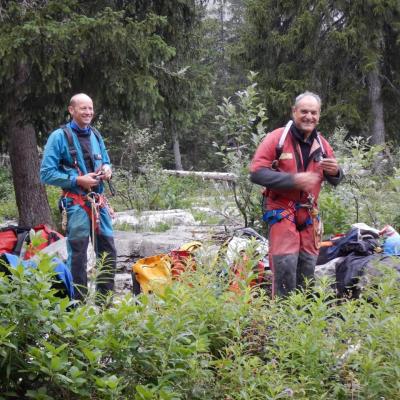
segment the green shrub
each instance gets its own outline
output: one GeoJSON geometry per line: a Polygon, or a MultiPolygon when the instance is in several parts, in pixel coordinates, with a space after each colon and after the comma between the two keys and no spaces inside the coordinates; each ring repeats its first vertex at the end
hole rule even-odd
{"type": "Polygon", "coordinates": [[[61,213],[59,209],[59,200],[62,194],[61,189],[57,187],[48,185],[46,185],[46,191],[51,211],[52,219],[57,231],[63,234],[61,224],[62,222],[61,217],[61,213]]]}
{"type": "Polygon", "coordinates": [[[332,142],[337,148],[336,153],[345,172],[345,179],[335,190],[335,198],[341,199],[341,204],[345,205],[349,223],[363,222],[373,227],[380,228],[387,224],[394,225],[399,211],[398,203],[400,188],[400,178],[399,171],[400,159],[398,154],[391,157],[386,156],[391,151],[382,145],[370,145],[367,139],[360,137],[355,137],[345,140],[347,131],[343,129],[337,129],[332,142]]]}
{"type": "Polygon", "coordinates": [[[112,204],[119,210],[124,209],[134,209],[139,211],[184,208],[190,208],[193,204],[197,206],[198,199],[208,194],[215,195],[215,190],[212,189],[211,183],[196,177],[178,177],[172,176],[162,173],[160,169],[153,168],[142,174],[132,175],[129,171],[121,169],[117,169],[114,180],[117,190],[117,195],[115,199],[111,199],[112,204]]]}
{"type": "Polygon", "coordinates": [[[224,135],[225,143],[213,143],[218,151],[217,153],[221,158],[226,171],[234,174],[238,177],[232,187],[232,194],[236,204],[237,208],[243,217],[244,225],[255,227],[262,231],[263,228],[261,218],[261,210],[260,206],[261,200],[260,188],[249,181],[248,170],[251,159],[258,145],[265,135],[265,125],[267,120],[266,109],[259,101],[259,95],[257,91],[256,73],[251,72],[248,77],[250,84],[245,90],[236,92],[234,97],[230,98],[224,98],[222,105],[219,106],[220,115],[216,117],[220,132],[224,135]]]}
{"type": "Polygon", "coordinates": [[[3,201],[0,204],[0,221],[5,220],[18,220],[18,211],[15,199],[11,197],[11,199],[3,201]]]}
{"type": "MultiPolygon", "coordinates": [[[[18,220],[18,211],[15,196],[14,189],[11,178],[11,172],[8,168],[0,167],[0,221],[9,219],[12,220],[18,220]]],[[[46,190],[51,210],[53,221],[57,228],[57,230],[61,232],[61,218],[58,206],[58,200],[61,195],[61,189],[53,186],[46,186],[46,190]]]]}
{"type": "Polygon", "coordinates": [[[204,211],[193,209],[191,212],[195,220],[203,224],[214,225],[221,223],[222,216],[216,215],[211,215],[204,211]]]}
{"type": "Polygon", "coordinates": [[[399,393],[400,303],[400,286],[397,275],[387,271],[380,277],[376,277],[358,300],[337,302],[328,282],[321,282],[313,292],[298,292],[283,300],[270,300],[261,293],[250,291],[243,282],[241,295],[227,290],[227,281],[218,274],[226,265],[204,265],[198,260],[196,271],[187,271],[161,295],[141,295],[134,300],[129,294],[103,310],[95,308],[91,302],[72,309],[69,300],[57,298],[51,286],[51,262],[44,258],[37,269],[27,273],[20,267],[9,276],[0,273],[0,398],[5,399],[233,399],[359,399],[397,398],[399,393]]]}
{"type": "Polygon", "coordinates": [[[18,220],[18,210],[16,204],[15,196],[12,181],[11,172],[9,168],[5,167],[0,167],[0,221],[9,219],[14,220],[18,220]]]}
{"type": "Polygon", "coordinates": [[[324,235],[333,235],[339,233],[343,233],[347,232],[351,225],[352,220],[351,215],[348,208],[334,190],[330,190],[326,188],[321,192],[319,199],[319,207],[324,228],[324,235]]]}

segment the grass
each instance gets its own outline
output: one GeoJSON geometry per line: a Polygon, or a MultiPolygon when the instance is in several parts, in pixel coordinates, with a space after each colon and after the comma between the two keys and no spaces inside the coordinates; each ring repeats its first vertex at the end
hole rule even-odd
{"type": "Polygon", "coordinates": [[[115,231],[136,232],[148,232],[146,231],[155,232],[165,232],[169,230],[172,226],[173,225],[163,222],[161,222],[156,225],[152,226],[143,226],[141,225],[139,226],[126,223],[119,223],[114,225],[113,228],[115,231]]]}
{"type": "Polygon", "coordinates": [[[214,215],[211,214],[201,210],[191,208],[191,212],[195,220],[196,221],[202,224],[209,225],[215,225],[220,223],[223,218],[220,216],[214,214],[214,215]]]}

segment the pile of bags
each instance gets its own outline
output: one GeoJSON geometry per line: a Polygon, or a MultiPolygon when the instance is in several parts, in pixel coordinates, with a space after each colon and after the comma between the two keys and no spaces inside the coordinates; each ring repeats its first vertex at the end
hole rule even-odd
{"type": "Polygon", "coordinates": [[[351,229],[344,235],[340,235],[327,242],[323,242],[320,252],[315,272],[316,277],[328,276],[333,279],[336,292],[338,297],[358,298],[362,290],[369,281],[370,276],[380,276],[382,273],[381,266],[393,269],[400,273],[400,235],[390,226],[385,226],[381,231],[362,224],[353,224],[351,229]]]}
{"type": "MultiPolygon", "coordinates": [[[[7,275],[11,275],[11,270],[17,268],[20,264],[28,274],[32,268],[37,268],[37,264],[36,255],[47,247],[64,238],[61,234],[44,224],[41,224],[34,227],[18,227],[13,225],[0,229],[0,271],[7,275]],[[38,244],[34,244],[36,237],[38,244]]],[[[55,257],[51,259],[54,265],[55,279],[53,286],[59,293],[63,297],[67,296],[72,300],[74,297],[74,291],[72,275],[69,269],[66,265],[60,258],[55,257]]]]}
{"type": "MultiPolygon", "coordinates": [[[[382,230],[378,230],[361,223],[353,225],[351,229],[345,234],[335,236],[328,241],[322,243],[315,272],[316,278],[331,277],[338,297],[357,298],[371,276],[380,276],[382,272],[381,266],[385,266],[400,272],[400,234],[390,226],[385,226],[382,230]]],[[[238,230],[220,246],[213,257],[211,262],[215,267],[215,274],[226,278],[229,283],[229,290],[239,294],[244,285],[252,287],[261,287],[270,295],[272,284],[272,273],[269,267],[268,258],[268,240],[250,228],[243,228],[238,230]]],[[[162,291],[176,279],[178,279],[183,271],[192,271],[196,269],[196,259],[202,246],[202,242],[190,242],[171,252],[141,259],[132,266],[132,277],[134,294],[162,291]]]]}
{"type": "Polygon", "coordinates": [[[173,250],[166,254],[161,254],[139,259],[132,267],[132,274],[133,292],[136,296],[141,293],[162,292],[164,288],[172,283],[172,279],[177,279],[183,271],[195,269],[195,256],[196,250],[202,246],[201,242],[193,241],[183,245],[178,249],[173,250]]]}
{"type": "MultiPolygon", "coordinates": [[[[244,228],[238,230],[216,250],[210,261],[212,265],[218,266],[225,265],[225,267],[215,273],[224,276],[229,280],[229,290],[240,293],[242,282],[248,282],[250,286],[262,286],[266,287],[271,285],[271,275],[267,258],[268,250],[268,241],[251,228],[244,228]]],[[[185,271],[192,271],[196,269],[196,258],[203,246],[201,242],[195,241],[184,244],[179,248],[166,253],[140,259],[132,265],[132,275],[133,291],[135,295],[142,293],[161,292],[185,271]]]]}

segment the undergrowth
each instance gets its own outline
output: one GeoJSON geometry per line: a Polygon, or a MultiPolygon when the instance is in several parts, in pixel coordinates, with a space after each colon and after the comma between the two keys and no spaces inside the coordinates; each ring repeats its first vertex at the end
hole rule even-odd
{"type": "Polygon", "coordinates": [[[20,267],[10,275],[0,274],[0,399],[230,399],[396,399],[400,391],[400,290],[398,280],[389,271],[357,300],[337,302],[328,282],[323,282],[311,293],[296,292],[285,300],[272,300],[242,285],[240,294],[231,292],[225,277],[215,273],[223,267],[198,262],[196,271],[188,271],[176,282],[159,295],[124,296],[107,309],[100,310],[90,303],[72,309],[69,300],[57,297],[52,287],[50,259],[41,260],[37,270],[27,273],[20,267]]]}

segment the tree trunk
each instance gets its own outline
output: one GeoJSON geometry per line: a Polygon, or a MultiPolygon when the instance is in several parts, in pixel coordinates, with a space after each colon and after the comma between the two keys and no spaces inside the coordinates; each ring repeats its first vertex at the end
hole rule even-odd
{"type": "Polygon", "coordinates": [[[372,144],[385,144],[385,134],[384,111],[382,97],[381,93],[382,89],[381,81],[379,75],[378,70],[375,70],[368,73],[367,78],[370,104],[371,106],[372,119],[371,126],[371,140],[372,144]]]}
{"type": "Polygon", "coordinates": [[[175,125],[172,121],[170,124],[172,140],[173,142],[173,150],[175,162],[175,169],[178,170],[183,170],[182,162],[181,157],[179,140],[175,125]]]}
{"type": "Polygon", "coordinates": [[[27,67],[20,64],[16,74],[16,88],[14,97],[8,103],[10,119],[7,127],[10,135],[10,140],[9,151],[15,195],[19,214],[19,220],[18,222],[20,226],[34,226],[41,223],[52,225],[51,211],[49,205],[44,185],[40,184],[39,174],[40,162],[37,147],[37,142],[35,132],[33,126],[25,122],[18,104],[18,99],[23,98],[20,88],[24,83],[27,72],[27,67]]]}

